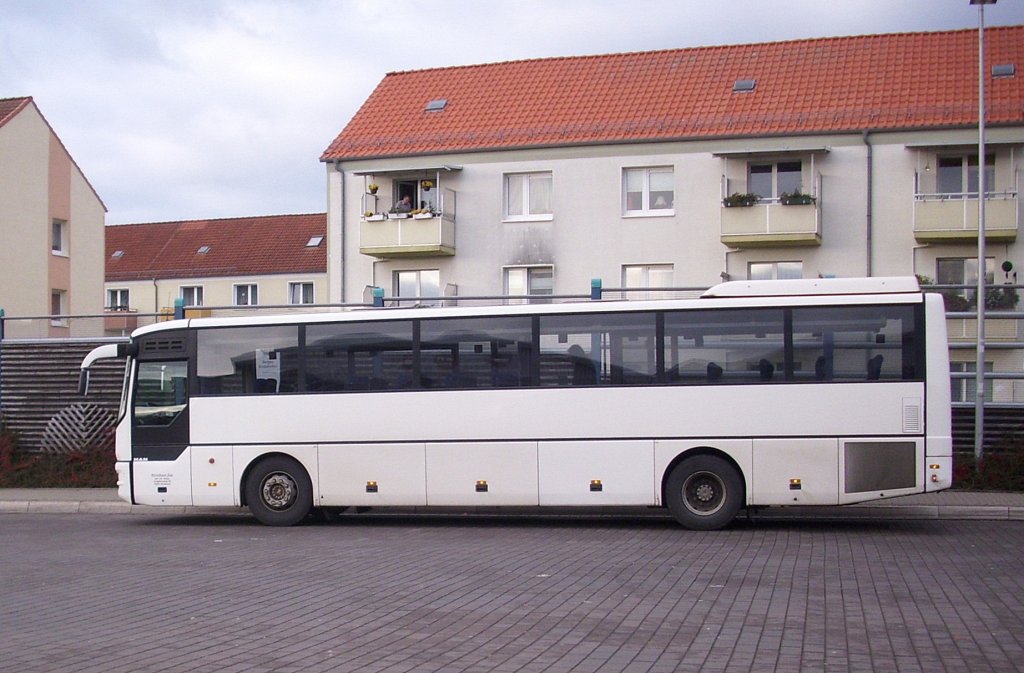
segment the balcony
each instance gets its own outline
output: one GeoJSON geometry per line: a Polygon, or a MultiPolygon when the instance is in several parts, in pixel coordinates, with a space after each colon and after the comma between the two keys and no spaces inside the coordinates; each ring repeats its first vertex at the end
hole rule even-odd
{"type": "Polygon", "coordinates": [[[393,259],[447,256],[455,256],[455,190],[445,189],[441,191],[438,207],[424,212],[380,214],[368,210],[360,220],[360,253],[382,259],[393,259]]]}
{"type": "MultiPolygon", "coordinates": [[[[918,243],[953,243],[976,242],[978,237],[978,194],[959,194],[916,194],[914,202],[914,234],[918,243]]],[[[997,242],[1012,242],[1017,238],[1018,222],[1018,198],[1016,192],[989,193],[986,199],[985,216],[985,240],[997,242]]]]}
{"type": "Polygon", "coordinates": [[[725,206],[721,207],[721,242],[731,247],[739,248],[789,246],[819,246],[821,242],[820,208],[818,203],[784,205],[776,199],[761,199],[755,205],[733,207],[725,206]]]}
{"type": "Polygon", "coordinates": [[[417,215],[391,220],[388,216],[379,216],[363,219],[360,224],[360,253],[384,259],[444,256],[453,256],[455,252],[455,221],[440,214],[427,216],[417,215]]]}

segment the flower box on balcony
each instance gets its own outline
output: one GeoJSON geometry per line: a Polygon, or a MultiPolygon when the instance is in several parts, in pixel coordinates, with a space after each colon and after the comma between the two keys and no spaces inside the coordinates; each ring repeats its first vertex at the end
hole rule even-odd
{"type": "Polygon", "coordinates": [[[723,199],[723,205],[726,207],[747,207],[754,206],[760,198],[757,194],[748,193],[746,194],[735,193],[728,196],[723,199]]]}
{"type": "Polygon", "coordinates": [[[364,220],[370,222],[384,221],[387,217],[383,214],[374,214],[370,215],[364,216],[364,220]]]}
{"type": "Polygon", "coordinates": [[[435,217],[434,213],[430,212],[426,212],[420,213],[413,214],[413,219],[431,219],[435,217]]]}
{"type": "Polygon", "coordinates": [[[391,220],[406,219],[410,217],[410,213],[390,213],[386,216],[391,220]]]}
{"type": "Polygon", "coordinates": [[[803,194],[798,190],[791,193],[787,193],[785,192],[780,195],[780,203],[783,205],[812,205],[816,203],[816,198],[809,194],[803,194]]]}

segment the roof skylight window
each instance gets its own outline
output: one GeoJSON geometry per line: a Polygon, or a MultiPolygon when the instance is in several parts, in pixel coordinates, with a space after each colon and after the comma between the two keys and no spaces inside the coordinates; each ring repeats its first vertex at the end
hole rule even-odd
{"type": "Polygon", "coordinates": [[[992,66],[992,78],[1006,78],[1015,76],[1015,64],[1000,64],[992,66]]]}
{"type": "Polygon", "coordinates": [[[320,245],[324,238],[323,236],[313,236],[307,241],[306,247],[317,247],[320,245]]]}
{"type": "Polygon", "coordinates": [[[425,111],[430,112],[435,112],[444,110],[446,108],[448,101],[445,97],[440,99],[435,99],[428,102],[425,108],[425,111]]]}
{"type": "Polygon", "coordinates": [[[756,84],[756,79],[740,79],[735,81],[732,91],[742,93],[751,92],[755,90],[756,84]]]}
{"type": "Polygon", "coordinates": [[[123,250],[117,250],[112,253],[111,257],[117,259],[119,259],[123,257],[125,253],[123,250]]]}
{"type": "Polygon", "coordinates": [[[211,249],[209,245],[203,245],[198,248],[197,253],[198,254],[207,254],[210,250],[211,249]]]}

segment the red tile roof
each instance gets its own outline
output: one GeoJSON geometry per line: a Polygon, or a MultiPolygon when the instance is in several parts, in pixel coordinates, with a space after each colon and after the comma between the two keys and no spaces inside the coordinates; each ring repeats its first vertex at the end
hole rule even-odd
{"type": "MultiPolygon", "coordinates": [[[[522,61],[388,73],[352,119],[321,156],[322,161],[529,147],[688,139],[970,126],[977,123],[977,30],[811,39],[783,42],[522,61]],[[733,93],[734,82],[741,79],[756,79],[754,92],[733,93]],[[447,106],[440,112],[425,111],[428,101],[447,98],[447,106]]],[[[988,124],[1021,124],[1024,114],[1024,25],[986,29],[987,65],[1016,63],[1017,76],[987,80],[988,124]]]]}
{"type": "Polygon", "coordinates": [[[326,272],[326,240],[327,218],[325,213],[289,215],[118,225],[106,226],[106,281],[111,282],[159,278],[191,278],[326,272]],[[310,238],[325,237],[316,247],[307,247],[310,238]],[[198,251],[203,246],[210,246],[204,254],[198,251]],[[122,251],[123,255],[114,257],[117,251],[122,251]]]}
{"type": "Polygon", "coordinates": [[[15,98],[0,99],[0,127],[15,116],[26,106],[33,101],[30,97],[21,97],[15,98]]]}

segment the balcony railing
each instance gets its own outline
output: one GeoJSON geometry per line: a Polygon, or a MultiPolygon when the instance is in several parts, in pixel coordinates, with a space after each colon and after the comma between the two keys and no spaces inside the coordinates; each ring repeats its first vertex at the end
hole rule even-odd
{"type": "MultiPolygon", "coordinates": [[[[973,193],[916,194],[914,201],[914,237],[919,243],[964,242],[977,241],[978,233],[979,210],[978,195],[973,193]]],[[[1019,213],[1017,192],[988,192],[986,197],[985,228],[985,238],[992,241],[1013,242],[1017,236],[1019,213]]]]}
{"type": "Polygon", "coordinates": [[[360,223],[360,253],[382,259],[421,257],[450,256],[455,255],[455,190],[443,189],[437,212],[364,215],[360,223]]]}
{"type": "Polygon", "coordinates": [[[729,246],[739,248],[776,246],[817,246],[821,244],[821,228],[820,207],[818,203],[784,205],[777,199],[760,199],[755,205],[731,207],[721,207],[721,242],[729,246]]]}

